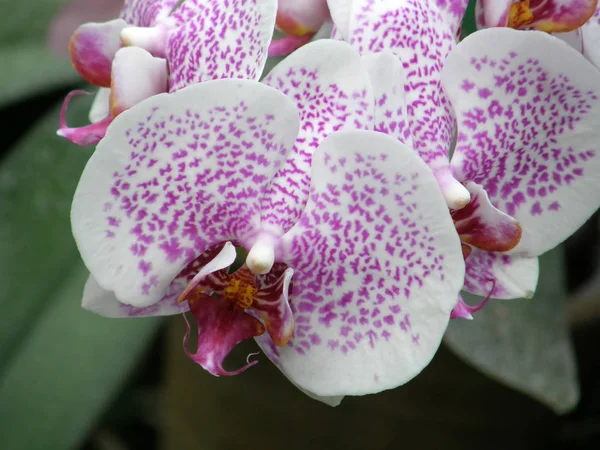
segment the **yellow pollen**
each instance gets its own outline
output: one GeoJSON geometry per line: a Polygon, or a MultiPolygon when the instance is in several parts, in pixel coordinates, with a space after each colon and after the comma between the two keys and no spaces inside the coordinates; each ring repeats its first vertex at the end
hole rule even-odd
{"type": "Polygon", "coordinates": [[[523,0],[512,4],[510,9],[508,23],[508,27],[518,29],[533,22],[534,18],[530,8],[530,0],[523,0]]]}
{"type": "Polygon", "coordinates": [[[258,289],[250,284],[238,279],[232,278],[224,291],[224,299],[235,304],[243,309],[247,309],[251,307],[254,300],[254,296],[258,291],[258,289]]]}

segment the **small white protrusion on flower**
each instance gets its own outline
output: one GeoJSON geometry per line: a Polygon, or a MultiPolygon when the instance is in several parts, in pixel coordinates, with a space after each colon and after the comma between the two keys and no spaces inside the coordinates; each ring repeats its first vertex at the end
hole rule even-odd
{"type": "Polygon", "coordinates": [[[434,172],[439,184],[447,204],[450,209],[460,209],[465,207],[471,201],[471,196],[468,190],[464,185],[454,178],[449,167],[442,169],[434,172]]]}
{"type": "Polygon", "coordinates": [[[252,247],[247,255],[246,264],[249,269],[253,274],[258,275],[267,274],[271,269],[275,261],[275,250],[271,239],[259,239],[252,247]]]}
{"type": "Polygon", "coordinates": [[[449,208],[454,209],[460,209],[465,207],[470,201],[471,197],[469,191],[461,183],[454,179],[452,179],[454,183],[449,183],[443,187],[443,194],[449,208]]]}
{"type": "Polygon", "coordinates": [[[121,30],[120,37],[124,46],[132,46],[139,47],[149,52],[154,56],[163,58],[165,57],[166,43],[166,27],[160,26],[148,27],[127,27],[121,30]]]}

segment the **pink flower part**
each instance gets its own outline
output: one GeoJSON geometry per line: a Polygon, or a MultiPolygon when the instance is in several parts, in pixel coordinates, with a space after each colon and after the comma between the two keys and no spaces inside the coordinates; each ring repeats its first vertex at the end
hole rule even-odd
{"type": "MultiPolygon", "coordinates": [[[[180,1],[178,0],[125,0],[120,16],[127,24],[140,27],[150,27],[154,25],[158,22],[168,17],[171,12],[180,1]]],[[[184,2],[191,0],[183,0],[184,2]]]]}
{"type": "Polygon", "coordinates": [[[475,12],[476,22],[477,28],[500,27],[506,27],[508,23],[511,6],[513,4],[513,0],[477,0],[475,12]]]}
{"type": "Polygon", "coordinates": [[[473,320],[473,314],[481,310],[487,303],[490,299],[495,287],[495,281],[491,279],[491,289],[490,294],[485,297],[480,303],[474,306],[468,305],[463,298],[459,293],[458,302],[452,311],[450,318],[453,319],[459,319],[473,320]]]}
{"type": "Polygon", "coordinates": [[[397,138],[401,142],[412,147],[412,138],[408,124],[407,98],[404,86],[405,74],[400,60],[389,51],[365,55],[361,59],[369,74],[373,87],[375,99],[375,123],[374,130],[379,131],[397,138]]]}
{"type": "Polygon", "coordinates": [[[317,32],[330,17],[327,4],[327,0],[278,0],[278,5],[276,21],[277,28],[288,35],[300,37],[303,36],[312,35],[317,32]]]}
{"type": "Polygon", "coordinates": [[[154,57],[143,49],[135,47],[127,47],[119,50],[115,56],[112,66],[110,108],[111,117],[115,117],[140,102],[148,98],[168,91],[168,70],[166,60],[154,57]]]}
{"type": "Polygon", "coordinates": [[[262,73],[268,54],[268,49],[274,27],[276,11],[276,0],[186,0],[186,2],[172,14],[171,19],[180,24],[169,32],[167,47],[167,56],[170,66],[170,91],[174,92],[186,86],[208,80],[226,78],[235,78],[258,80],[262,73]]]}
{"type": "Polygon", "coordinates": [[[291,300],[296,322],[294,335],[286,347],[269,352],[284,372],[303,388],[317,395],[361,395],[391,388],[410,380],[427,365],[439,345],[463,281],[463,261],[461,247],[437,183],[430,170],[410,149],[391,137],[372,131],[341,131],[326,138],[314,155],[311,196],[299,222],[281,239],[285,254],[283,261],[295,270],[291,300]]]}
{"type": "Polygon", "coordinates": [[[76,90],[69,93],[63,102],[60,114],[58,135],[67,139],[79,145],[84,146],[98,143],[103,138],[106,133],[106,129],[112,120],[111,116],[99,121],[83,127],[75,128],[68,127],[66,120],[67,109],[69,101],[76,95],[90,95],[87,91],[76,90]]]}
{"type": "MultiPolygon", "coordinates": [[[[529,0],[523,3],[528,3],[528,11],[532,17],[530,20],[526,20],[523,26],[531,27],[546,32],[565,32],[572,31],[578,28],[588,21],[593,14],[598,4],[598,0],[529,0]]],[[[518,21],[515,25],[509,23],[509,26],[521,25],[518,21]]]]}
{"type": "Polygon", "coordinates": [[[223,360],[238,343],[242,341],[264,333],[264,327],[260,321],[247,313],[242,309],[220,298],[216,298],[202,293],[192,292],[188,298],[189,307],[196,320],[198,328],[198,342],[196,351],[192,352],[187,348],[190,332],[190,324],[184,315],[187,328],[183,341],[184,350],[188,357],[201,366],[210,373],[216,376],[230,376],[238,374],[259,362],[253,361],[234,371],[227,371],[222,366],[223,360]]]}
{"type": "Polygon", "coordinates": [[[466,270],[464,282],[464,288],[467,292],[486,297],[505,299],[510,299],[523,297],[531,298],[535,291],[539,273],[538,257],[530,258],[488,252],[474,248],[466,261],[466,270]],[[491,292],[492,282],[495,283],[491,292]]]}
{"type": "Polygon", "coordinates": [[[459,210],[451,211],[455,226],[462,242],[486,251],[497,252],[506,252],[514,248],[520,242],[522,231],[520,224],[513,218],[495,208],[490,202],[486,192],[481,186],[469,181],[466,186],[471,194],[471,201],[467,206],[459,210]]]}
{"type": "Polygon", "coordinates": [[[262,203],[262,223],[265,228],[280,234],[290,229],[296,222],[304,209],[309,196],[312,155],[324,138],[335,132],[347,129],[373,129],[373,108],[371,88],[368,76],[363,67],[359,55],[346,43],[328,40],[319,40],[304,46],[275,67],[265,79],[264,83],[286,94],[296,105],[301,121],[301,129],[296,141],[293,152],[286,163],[275,177],[262,203]]]}
{"type": "Polygon", "coordinates": [[[143,107],[133,108],[118,116],[86,166],[75,195],[72,210],[73,232],[84,261],[102,288],[114,292],[119,301],[138,307],[149,306],[159,301],[166,293],[170,284],[185,267],[210,247],[225,241],[238,241],[250,248],[259,229],[261,199],[271,179],[287,158],[298,131],[298,121],[294,106],[284,95],[262,84],[239,80],[219,80],[196,85],[179,94],[159,95],[145,101],[143,107]]]}
{"type": "Polygon", "coordinates": [[[69,52],[73,66],[82,77],[88,82],[94,85],[104,87],[109,87],[112,61],[116,53],[120,47],[120,32],[128,24],[120,19],[115,20],[103,23],[88,23],[80,26],[71,37],[69,45],[69,52]]]}
{"type": "Polygon", "coordinates": [[[523,229],[522,239],[511,253],[529,256],[537,256],[556,246],[581,226],[600,205],[600,179],[595,175],[600,169],[600,131],[597,125],[600,121],[600,107],[597,69],[566,44],[545,33],[520,32],[503,27],[481,31],[465,39],[447,59],[443,75],[444,85],[456,112],[459,128],[452,165],[456,178],[464,182],[471,181],[483,186],[493,206],[516,219],[523,229]]]}
{"type": "Polygon", "coordinates": [[[600,69],[600,4],[599,4],[590,20],[583,25],[581,29],[583,45],[583,50],[585,57],[589,59],[596,67],[600,69]]]}

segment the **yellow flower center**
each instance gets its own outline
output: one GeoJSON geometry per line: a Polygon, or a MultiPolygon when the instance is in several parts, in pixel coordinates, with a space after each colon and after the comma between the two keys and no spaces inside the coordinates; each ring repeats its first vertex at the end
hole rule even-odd
{"type": "Polygon", "coordinates": [[[508,23],[508,27],[518,29],[531,23],[532,23],[534,18],[530,8],[530,0],[523,0],[512,4],[510,9],[508,23]]]}
{"type": "Polygon", "coordinates": [[[224,290],[224,299],[244,309],[247,309],[251,307],[254,301],[254,296],[258,291],[253,275],[246,269],[240,269],[229,278],[228,283],[224,290]]]}

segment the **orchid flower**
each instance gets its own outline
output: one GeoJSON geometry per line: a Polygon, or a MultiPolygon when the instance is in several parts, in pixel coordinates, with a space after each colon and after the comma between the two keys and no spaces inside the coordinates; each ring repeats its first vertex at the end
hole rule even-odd
{"type": "MultiPolygon", "coordinates": [[[[347,107],[364,100],[345,96],[361,85],[364,75],[345,72],[350,81],[338,80],[336,87],[326,75],[345,60],[341,57],[327,65],[328,53],[313,67],[273,79],[308,99],[302,132],[296,105],[284,94],[264,84],[238,80],[215,80],[191,86],[171,94],[156,95],[119,115],[87,164],[75,195],[72,210],[73,234],[91,275],[84,293],[84,307],[112,316],[171,314],[189,307],[198,325],[198,349],[190,357],[216,375],[232,374],[222,368],[222,359],[237,341],[258,335],[275,346],[274,362],[302,389],[320,396],[358,395],[381,391],[409,381],[427,365],[439,345],[463,281],[464,265],[460,243],[434,176],[415,153],[393,138],[370,130],[335,131],[322,141],[313,155],[310,195],[299,216],[295,205],[272,212],[272,180],[294,171],[287,165],[298,139],[314,139],[314,132],[327,125],[322,114],[333,107],[335,120],[344,124],[343,116],[354,117],[347,107]],[[235,260],[235,246],[248,250],[245,265],[237,272],[226,271],[235,260]]],[[[340,50],[345,44],[332,42],[340,50]]]]}
{"type": "Polygon", "coordinates": [[[116,116],[143,100],[159,93],[176,91],[190,84],[221,78],[241,78],[255,80],[261,76],[266,59],[276,13],[276,0],[233,0],[226,2],[215,0],[186,0],[178,7],[178,0],[127,0],[124,5],[119,19],[103,23],[90,23],[79,26],[70,40],[70,53],[73,66],[86,81],[98,87],[99,91],[90,112],[90,125],[79,128],[69,128],[66,123],[66,107],[72,96],[81,92],[76,91],[67,96],[61,114],[61,124],[58,134],[80,145],[96,143],[105,135],[108,126],[116,116]]]}
{"type": "Polygon", "coordinates": [[[444,33],[442,15],[432,2],[426,10],[427,2],[354,0],[348,17],[338,18],[332,7],[333,20],[349,42],[362,53],[364,62],[376,68],[370,70],[376,97],[375,128],[413,147],[432,168],[449,200],[457,199],[440,178],[440,171],[467,192],[465,204],[450,201],[451,213],[463,245],[467,265],[465,289],[476,294],[504,298],[531,297],[537,283],[538,271],[537,256],[556,246],[576,230],[600,205],[600,191],[594,169],[600,137],[597,130],[599,107],[596,69],[578,54],[556,38],[539,32],[524,33],[508,29],[494,29],[479,31],[454,47],[450,32],[444,33]],[[458,122],[453,159],[448,158],[456,128],[455,116],[458,122]]]}
{"type": "Polygon", "coordinates": [[[310,41],[326,24],[330,18],[326,0],[278,0],[278,5],[276,23],[277,28],[282,32],[286,34],[286,37],[278,39],[272,41],[269,50],[269,56],[278,56],[287,55],[310,41]]]}
{"type": "MultiPolygon", "coordinates": [[[[538,30],[552,33],[579,51],[584,53],[584,41],[583,28],[594,14],[598,7],[598,0],[478,0],[476,4],[476,22],[478,28],[499,27],[507,27],[524,30],[538,30]]],[[[590,45],[595,40],[591,39],[590,45]]]]}

